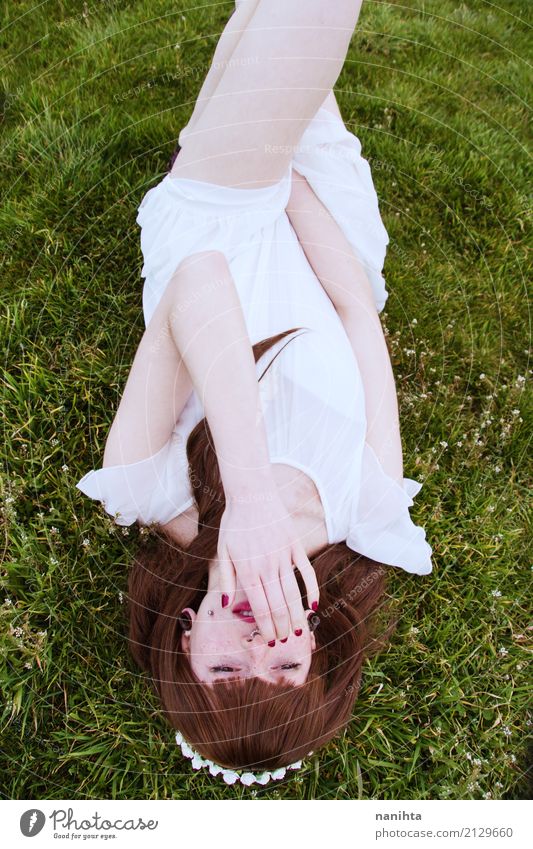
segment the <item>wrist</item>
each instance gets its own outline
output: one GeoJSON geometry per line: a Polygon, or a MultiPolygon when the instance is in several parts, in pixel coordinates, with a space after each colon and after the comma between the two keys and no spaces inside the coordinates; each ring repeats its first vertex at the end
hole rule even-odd
{"type": "Polygon", "coordinates": [[[274,479],[270,463],[266,465],[246,470],[233,468],[225,473],[221,470],[221,475],[226,501],[237,503],[250,503],[271,502],[278,494],[277,486],[274,479]]]}

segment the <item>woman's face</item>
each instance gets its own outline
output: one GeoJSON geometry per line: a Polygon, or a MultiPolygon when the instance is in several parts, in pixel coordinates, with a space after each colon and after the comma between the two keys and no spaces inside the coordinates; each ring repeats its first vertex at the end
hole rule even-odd
{"type": "Polygon", "coordinates": [[[204,597],[197,612],[185,607],[192,619],[190,634],[182,634],[182,650],[188,654],[192,671],[201,682],[212,683],[215,679],[257,677],[269,682],[278,683],[284,678],[294,685],[303,684],[307,678],[311,662],[311,655],[316,646],[315,635],[306,627],[298,638],[292,633],[284,644],[277,640],[274,647],[269,647],[258,632],[250,639],[254,631],[258,631],[255,621],[238,612],[246,609],[247,597],[238,582],[232,605],[222,609],[220,601],[221,595],[217,587],[211,586],[204,597]]]}

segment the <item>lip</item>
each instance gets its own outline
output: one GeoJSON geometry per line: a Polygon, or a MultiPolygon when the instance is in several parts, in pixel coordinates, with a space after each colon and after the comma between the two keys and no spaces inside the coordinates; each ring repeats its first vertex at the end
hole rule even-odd
{"type": "Polygon", "coordinates": [[[250,610],[250,604],[247,599],[238,603],[233,606],[232,611],[233,615],[234,615],[242,621],[255,624],[255,619],[252,614],[252,616],[247,616],[243,615],[242,611],[250,610]]]}

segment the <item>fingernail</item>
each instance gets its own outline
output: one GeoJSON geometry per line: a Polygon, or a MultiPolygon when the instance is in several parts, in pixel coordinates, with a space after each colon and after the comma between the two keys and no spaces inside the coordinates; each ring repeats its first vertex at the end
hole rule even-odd
{"type": "Polygon", "coordinates": [[[275,640],[272,640],[268,642],[268,646],[270,647],[274,647],[275,645],[275,640]]]}
{"type": "Polygon", "coordinates": [[[229,596],[226,594],[222,594],[221,604],[224,609],[228,604],[229,602],[229,596]]]}
{"type": "Polygon", "coordinates": [[[287,642],[287,638],[283,638],[285,639],[281,639],[280,642],[283,643],[287,642]]]}
{"type": "Polygon", "coordinates": [[[315,613],[318,609],[318,602],[316,601],[315,600],[312,604],[312,609],[315,613]]]}
{"type": "Polygon", "coordinates": [[[302,635],[302,629],[296,629],[294,633],[295,633],[296,636],[298,636],[302,635]]]}

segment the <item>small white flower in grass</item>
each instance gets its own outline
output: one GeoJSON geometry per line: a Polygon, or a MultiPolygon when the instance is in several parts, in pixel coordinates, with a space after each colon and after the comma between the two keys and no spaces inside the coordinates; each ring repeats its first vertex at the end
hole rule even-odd
{"type": "Polygon", "coordinates": [[[122,530],[122,535],[127,536],[129,536],[130,531],[129,530],[127,527],[123,527],[122,530]]]}
{"type": "Polygon", "coordinates": [[[512,411],[512,415],[514,416],[518,416],[520,414],[520,410],[518,409],[513,409],[512,411]]]}
{"type": "Polygon", "coordinates": [[[51,565],[56,565],[58,564],[58,560],[54,557],[51,557],[49,562],[50,562],[51,565]]]}
{"type": "Polygon", "coordinates": [[[53,525],[50,529],[51,534],[57,535],[59,532],[58,528],[54,526],[53,525]]]}
{"type": "Polygon", "coordinates": [[[501,471],[501,467],[498,465],[497,464],[494,468],[494,472],[497,473],[499,473],[501,471]]]}
{"type": "Polygon", "coordinates": [[[65,472],[69,470],[69,468],[67,464],[64,464],[61,468],[63,472],[65,472]]]}
{"type": "Polygon", "coordinates": [[[488,800],[492,799],[492,795],[489,790],[488,792],[485,793],[483,797],[484,799],[488,800]]]}
{"type": "Polygon", "coordinates": [[[119,591],[118,595],[119,603],[122,604],[123,602],[123,595],[122,591],[119,591]]]}
{"type": "Polygon", "coordinates": [[[84,538],[82,542],[82,544],[84,547],[88,547],[90,545],[90,541],[88,538],[84,538]]]}
{"type": "Polygon", "coordinates": [[[4,600],[4,605],[8,606],[12,606],[13,605],[13,601],[8,597],[7,596],[4,600]]]}
{"type": "Polygon", "coordinates": [[[499,781],[495,782],[495,787],[499,788],[499,789],[503,788],[504,785],[499,781]]]}
{"type": "MultiPolygon", "coordinates": [[[[513,754],[512,753],[509,757],[509,761],[514,764],[516,763],[516,756],[513,754]]],[[[508,729],[508,734],[505,736],[510,736],[512,732],[508,729]]]]}
{"type": "Polygon", "coordinates": [[[498,654],[503,657],[508,655],[509,652],[508,651],[506,647],[501,646],[498,651],[498,654]]]}
{"type": "Polygon", "coordinates": [[[447,441],[443,441],[445,440],[441,441],[440,440],[439,444],[441,447],[446,448],[448,447],[448,445],[447,441]]]}
{"type": "Polygon", "coordinates": [[[496,589],[497,590],[492,590],[492,596],[497,597],[501,597],[502,594],[500,590],[496,589]]]}
{"type": "Polygon", "coordinates": [[[495,507],[494,505],[490,505],[487,507],[487,511],[491,513],[495,511],[495,507]]]}
{"type": "Polygon", "coordinates": [[[484,374],[486,373],[482,373],[479,375],[479,379],[484,379],[486,375],[484,374]]]}
{"type": "Polygon", "coordinates": [[[32,667],[32,663],[29,661],[28,661],[24,663],[24,668],[29,669],[33,668],[32,667]]]}

